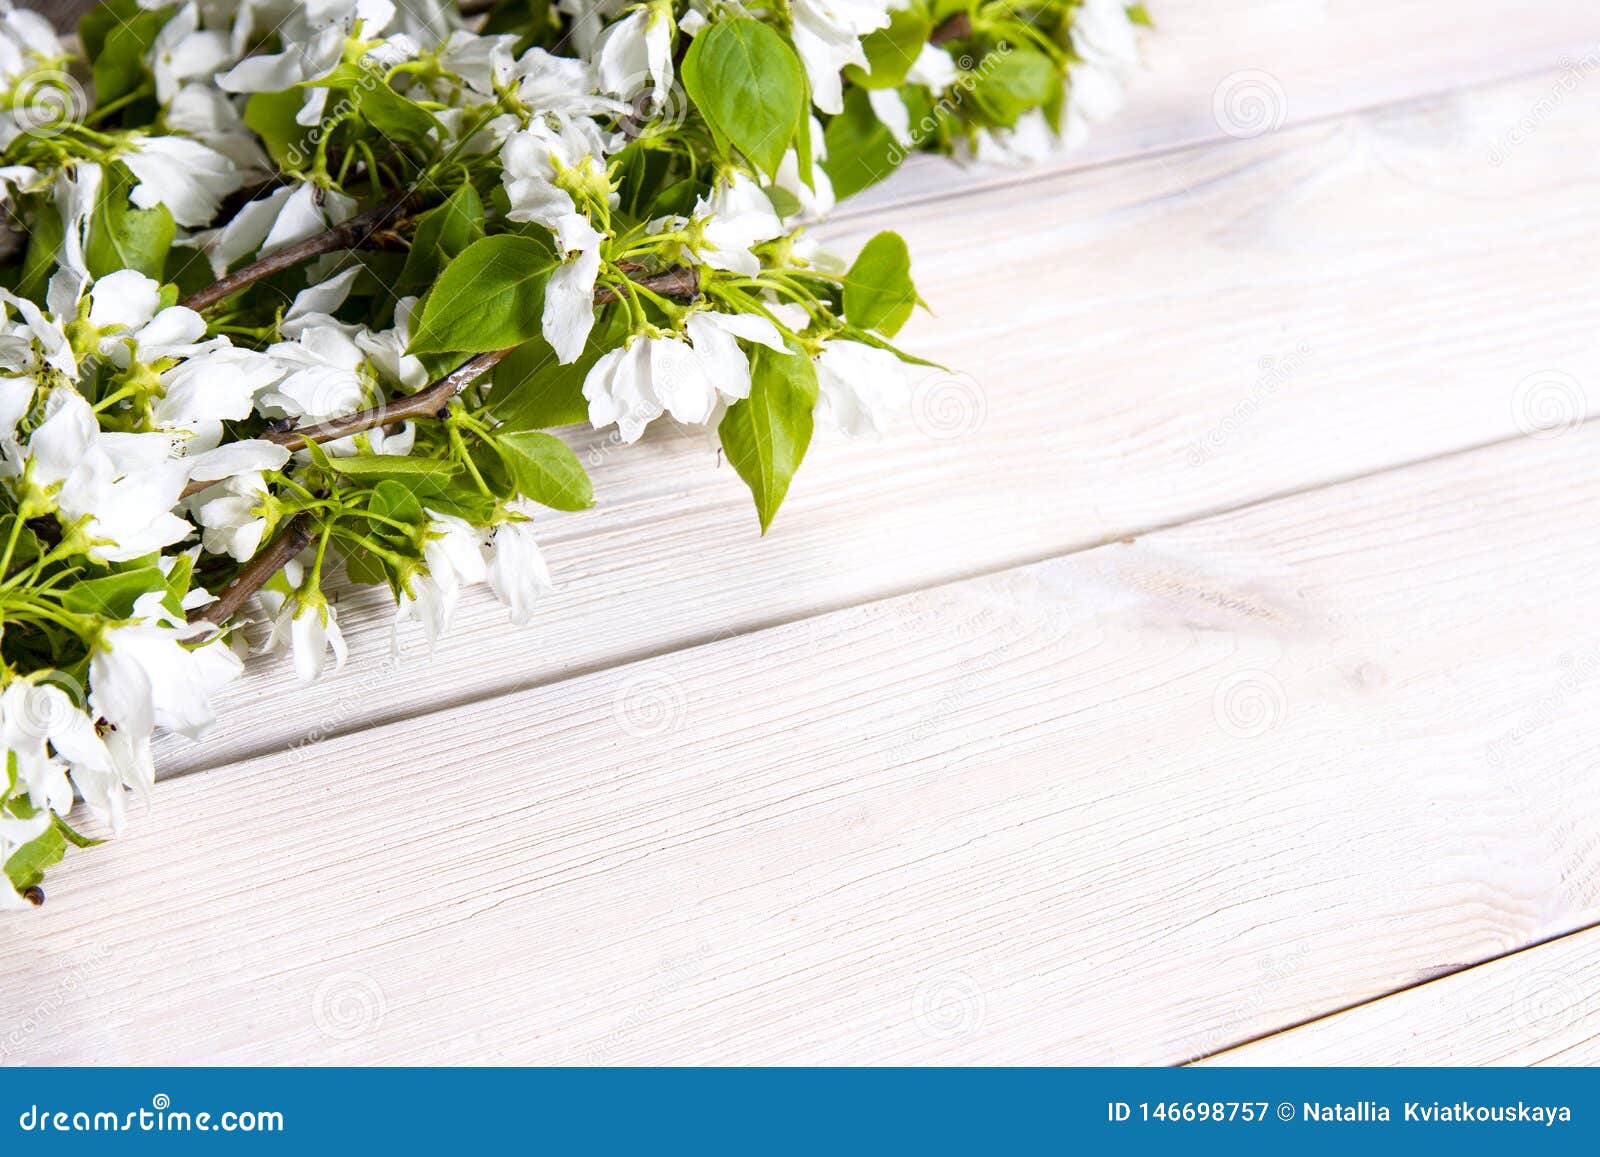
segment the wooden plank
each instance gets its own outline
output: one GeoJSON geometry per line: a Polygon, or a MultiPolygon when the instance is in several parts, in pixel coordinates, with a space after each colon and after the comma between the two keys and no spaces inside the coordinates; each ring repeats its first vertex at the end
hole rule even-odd
{"type": "Polygon", "coordinates": [[[1600,917],[1600,796],[1590,718],[1600,706],[1599,423],[1553,439],[1526,439],[1232,513],[1073,556],[828,615],[330,741],[293,763],[272,757],[178,780],[118,844],[62,865],[47,905],[0,947],[0,1010],[49,1009],[10,1049],[18,1062],[801,1062],[1175,1062],[1574,928],[1600,917]]]}
{"type": "MultiPolygon", "coordinates": [[[[1579,418],[1600,375],[1589,297],[1600,248],[1596,189],[1600,171],[1600,85],[1582,88],[1499,168],[1485,164],[1482,143],[1550,87],[1546,77],[1232,145],[1043,181],[895,215],[918,257],[917,276],[940,316],[914,321],[904,343],[957,371],[924,379],[908,421],[880,445],[820,437],[769,537],[760,539],[744,486],[714,455],[702,431],[663,432],[629,448],[580,431],[572,439],[594,471],[599,508],[548,519],[545,539],[561,591],[527,630],[509,630],[502,609],[484,596],[467,602],[454,635],[429,657],[411,634],[398,669],[389,651],[387,595],[359,594],[339,602],[356,657],[340,677],[300,689],[285,662],[261,661],[225,705],[221,728],[201,746],[169,740],[159,762],[167,774],[209,766],[790,619],[1066,551],[1240,504],[1579,418]]],[[[855,246],[887,219],[839,236],[855,246]]]]}
{"type": "MultiPolygon", "coordinates": [[[[1156,28],[1143,36],[1145,63],[1129,82],[1127,106],[1112,120],[1097,126],[1083,146],[1049,162],[1052,171],[1069,171],[1180,147],[1251,135],[1529,73],[1560,69],[1575,86],[1600,69],[1594,12],[1586,0],[1543,0],[1535,6],[1513,0],[1476,0],[1464,5],[1441,0],[1349,0],[1335,5],[1322,0],[1150,0],[1156,28]]],[[[1037,172],[978,167],[955,170],[933,158],[915,157],[883,184],[868,190],[839,210],[845,217],[954,192],[1036,180],[1037,172]]],[[[1570,93],[1567,84],[1549,94],[1557,106],[1570,93]]],[[[1475,142],[1487,151],[1496,136],[1475,142]]]]}
{"type": "Polygon", "coordinates": [[[1600,929],[1588,929],[1442,978],[1208,1058],[1206,1065],[1493,1065],[1600,1065],[1600,929]]]}

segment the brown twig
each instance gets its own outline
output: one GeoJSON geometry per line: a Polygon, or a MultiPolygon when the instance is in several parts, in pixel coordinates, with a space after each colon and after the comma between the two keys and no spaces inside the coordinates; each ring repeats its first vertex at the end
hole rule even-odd
{"type": "Polygon", "coordinates": [[[513,347],[478,354],[423,390],[373,408],[284,431],[274,431],[263,436],[265,440],[293,449],[299,449],[313,443],[321,444],[413,418],[441,416],[452,398],[518,347],[513,347]]]}
{"type": "MultiPolygon", "coordinates": [[[[262,439],[292,449],[336,440],[409,419],[441,416],[455,396],[515,350],[515,346],[478,354],[421,391],[372,408],[293,429],[267,432],[262,439]]],[[[309,515],[299,514],[274,541],[248,561],[217,600],[191,614],[191,621],[203,619],[221,627],[288,562],[310,543],[309,515]]],[[[634,280],[662,295],[691,298],[698,293],[698,273],[695,269],[676,267],[634,280]]],[[[183,493],[186,497],[215,484],[215,480],[192,480],[183,493]]],[[[595,304],[604,304],[617,299],[607,286],[595,290],[595,304]]]]}
{"type": "Polygon", "coordinates": [[[219,627],[227,623],[243,606],[248,599],[259,590],[281,569],[310,543],[310,516],[302,514],[295,517],[276,538],[247,562],[215,601],[192,612],[189,617],[191,622],[206,621],[219,627]]]}
{"type": "Polygon", "coordinates": [[[390,234],[398,219],[413,203],[414,195],[408,194],[352,218],[343,224],[286,247],[241,268],[182,300],[181,305],[199,311],[217,303],[255,282],[325,254],[368,246],[376,243],[390,244],[390,234]]]}
{"type": "Polygon", "coordinates": [[[935,46],[941,46],[951,41],[970,37],[973,31],[969,15],[964,11],[955,13],[933,30],[928,41],[935,46]]]}
{"type": "MultiPolygon", "coordinates": [[[[261,435],[262,440],[299,450],[312,443],[321,444],[414,418],[435,417],[442,413],[451,398],[509,354],[515,347],[477,354],[438,381],[414,394],[394,399],[376,407],[286,430],[276,430],[261,435]]],[[[694,268],[675,267],[634,279],[638,284],[664,296],[692,299],[698,292],[698,273],[694,268]]],[[[218,479],[194,479],[184,490],[182,496],[188,497],[215,484],[218,479]]],[[[594,301],[597,306],[618,300],[613,289],[603,286],[595,290],[594,301]]]]}
{"type": "MultiPolygon", "coordinates": [[[[699,274],[695,268],[678,266],[653,274],[640,277],[631,277],[634,283],[665,297],[692,299],[699,293],[699,274]]],[[[593,301],[595,305],[609,304],[620,299],[618,293],[608,285],[596,288],[593,301]]]]}

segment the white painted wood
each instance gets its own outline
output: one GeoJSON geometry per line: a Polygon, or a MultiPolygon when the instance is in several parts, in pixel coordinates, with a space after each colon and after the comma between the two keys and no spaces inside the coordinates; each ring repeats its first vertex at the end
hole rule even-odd
{"type": "Polygon", "coordinates": [[[15,1062],[1177,1062],[1593,921],[1600,912],[1600,783],[1591,772],[1591,714],[1600,707],[1600,495],[1598,423],[1332,487],[1015,571],[880,602],[331,741],[292,761],[272,757],[176,780],[116,846],[73,857],[56,874],[48,905],[0,941],[0,1035],[15,1062]]]}
{"type": "MultiPolygon", "coordinates": [[[[1220,0],[1150,0],[1157,29],[1144,35],[1145,64],[1128,85],[1128,105],[1113,119],[1096,127],[1088,142],[1046,167],[1065,171],[1281,126],[1285,127],[1524,74],[1561,70],[1579,85],[1600,70],[1600,22],[1588,0],[1473,0],[1469,5],[1442,0],[1220,0]]],[[[1038,170],[954,169],[934,158],[916,157],[890,178],[840,208],[843,217],[959,191],[1038,180],[1038,170]]],[[[1500,132],[1477,141],[1487,152],[1500,132]]]]}
{"type": "Polygon", "coordinates": [[[1600,929],[1590,929],[1484,964],[1220,1054],[1201,1063],[1212,1065],[1600,1065],[1600,929]]]}
{"type": "Polygon", "coordinates": [[[560,593],[528,629],[514,630],[487,596],[468,601],[454,635],[429,658],[412,635],[398,670],[389,656],[387,594],[358,595],[339,604],[356,657],[342,675],[302,690],[283,661],[263,660],[225,702],[222,726],[202,747],[171,741],[160,755],[168,774],[283,748],[310,734],[324,737],[902,591],[1043,557],[1271,496],[1485,442],[1587,414],[1600,374],[1591,297],[1600,244],[1600,84],[1581,88],[1499,167],[1487,164],[1484,143],[1550,90],[1551,75],[1264,138],[1059,177],[873,219],[839,235],[848,247],[889,223],[907,233],[923,292],[940,313],[908,326],[904,344],[954,368],[954,377],[929,376],[900,431],[880,445],[824,439],[804,466],[770,536],[758,538],[747,492],[698,431],[656,435],[631,448],[574,435],[594,474],[600,507],[543,523],[560,593]]]}

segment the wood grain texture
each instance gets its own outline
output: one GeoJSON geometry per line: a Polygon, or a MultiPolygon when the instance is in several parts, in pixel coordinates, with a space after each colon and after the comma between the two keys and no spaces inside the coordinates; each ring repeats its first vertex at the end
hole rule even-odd
{"type": "MultiPolygon", "coordinates": [[[[1096,127],[1087,142],[1043,167],[1064,171],[1287,127],[1526,74],[1558,70],[1581,82],[1600,68],[1600,24],[1588,0],[1544,0],[1532,5],[1513,0],[1474,0],[1467,6],[1443,0],[1206,0],[1150,0],[1156,28],[1143,36],[1145,64],[1128,85],[1128,105],[1113,119],[1096,127]]],[[[1039,178],[1039,169],[951,168],[936,158],[918,156],[885,181],[840,208],[842,217],[875,212],[890,206],[1039,178]]]]}
{"type": "MultiPolygon", "coordinates": [[[[265,752],[859,602],[1049,556],[1276,495],[1581,418],[1600,372],[1589,297],[1600,250],[1600,85],[1581,89],[1499,167],[1488,164],[1484,142],[1550,88],[1548,76],[1239,143],[1055,178],[898,213],[924,294],[940,312],[912,322],[904,344],[955,370],[928,376],[900,429],[880,445],[820,437],[770,535],[760,539],[747,491],[698,430],[662,431],[629,448],[592,433],[568,432],[596,478],[597,509],[548,519],[543,536],[560,589],[526,630],[509,630],[502,609],[482,594],[467,601],[454,634],[428,656],[415,635],[402,635],[402,661],[390,655],[387,594],[357,593],[338,603],[355,655],[343,674],[301,689],[284,661],[261,659],[225,702],[220,728],[201,745],[169,740],[158,763],[167,775],[265,752]]],[[[887,218],[836,235],[846,248],[861,244],[887,218]]]]}
{"type": "Polygon", "coordinates": [[[1211,1057],[1205,1065],[1486,1065],[1513,1066],[1535,1065],[1590,1066],[1600,1064],[1600,929],[1589,929],[1531,948],[1211,1057]]]}
{"type": "Polygon", "coordinates": [[[117,845],[63,864],[46,907],[0,948],[0,1037],[16,1061],[261,1062],[1176,1062],[1585,924],[1600,916],[1600,784],[1588,771],[1600,689],[1599,424],[1284,499],[1069,557],[828,615],[334,740],[290,760],[269,758],[179,779],[117,845]]]}

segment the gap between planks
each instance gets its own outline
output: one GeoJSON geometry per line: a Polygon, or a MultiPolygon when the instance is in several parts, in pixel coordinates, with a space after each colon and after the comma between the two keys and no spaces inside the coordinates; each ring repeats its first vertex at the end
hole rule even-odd
{"type": "Polygon", "coordinates": [[[1462,1063],[1449,1048],[1434,1056],[1415,1056],[1413,1047],[1418,1028],[1444,1035],[1461,1029],[1461,1022],[1474,1023],[1485,1015],[1484,1009],[1459,1007],[1455,1019],[1437,1018],[1432,1024],[1415,1016],[1408,1018],[1410,1033],[1403,1039],[1388,1039],[1360,1054],[1348,1050],[1331,1058],[1323,1054],[1326,1037],[1343,1038],[1356,1020],[1419,1003],[1422,999],[1482,981],[1503,995],[1508,989],[1501,974],[1540,970],[1526,975],[1542,982],[1530,991],[1511,990],[1509,1007],[1488,1010],[1508,1015],[1521,1031],[1515,1055],[1492,1056],[1467,1062],[1473,1064],[1593,1063],[1600,1055],[1600,992],[1592,984],[1572,983],[1552,958],[1591,951],[1600,961],[1600,920],[1564,933],[1554,935],[1350,1005],[1227,1046],[1188,1063],[1203,1066],[1276,1064],[1406,1065],[1462,1063]],[[1557,1043],[1556,1039],[1587,1017],[1598,1031],[1573,1044],[1557,1043]],[[1526,1059],[1526,1054],[1552,1047],[1557,1051],[1540,1058],[1526,1059]],[[1547,1006],[1552,997],[1559,1003],[1547,1006]]]}

